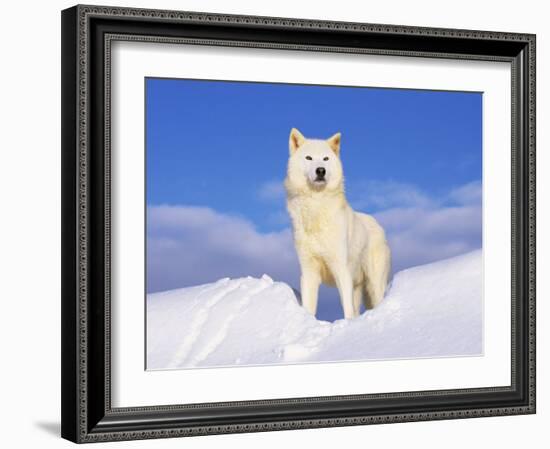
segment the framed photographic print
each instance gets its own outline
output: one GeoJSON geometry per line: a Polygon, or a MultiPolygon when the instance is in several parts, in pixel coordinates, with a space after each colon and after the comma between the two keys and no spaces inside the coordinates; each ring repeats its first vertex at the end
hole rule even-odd
{"type": "Polygon", "coordinates": [[[62,11],[62,436],[76,443],[535,413],[535,35],[122,8],[81,5],[62,11]]]}

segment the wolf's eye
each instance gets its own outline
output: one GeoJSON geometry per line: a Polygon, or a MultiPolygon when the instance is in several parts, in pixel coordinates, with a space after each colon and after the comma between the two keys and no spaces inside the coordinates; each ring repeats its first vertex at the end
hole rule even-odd
{"type": "Polygon", "coordinates": [[[329,159],[329,157],[324,157],[323,159],[324,161],[328,161],[329,159]]]}
{"type": "Polygon", "coordinates": [[[306,156],[306,160],[312,160],[312,157],[310,156],[306,156]]]}

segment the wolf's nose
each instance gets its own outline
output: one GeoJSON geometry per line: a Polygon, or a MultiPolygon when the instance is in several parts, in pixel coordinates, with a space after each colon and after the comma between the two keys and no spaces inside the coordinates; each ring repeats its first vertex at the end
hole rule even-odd
{"type": "Polygon", "coordinates": [[[318,167],[316,170],[316,175],[321,178],[323,178],[325,176],[326,172],[325,168],[321,167],[318,167]]]}

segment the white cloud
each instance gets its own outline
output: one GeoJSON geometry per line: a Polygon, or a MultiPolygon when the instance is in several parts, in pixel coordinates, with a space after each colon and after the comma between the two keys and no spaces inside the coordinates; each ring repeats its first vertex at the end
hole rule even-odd
{"type": "Polygon", "coordinates": [[[395,207],[374,214],[385,228],[392,250],[394,272],[405,268],[450,257],[482,247],[482,185],[480,181],[474,181],[455,188],[445,195],[431,198],[427,201],[418,203],[404,201],[401,207],[395,207]]]}
{"type": "Polygon", "coordinates": [[[433,209],[413,208],[396,208],[374,214],[385,229],[392,252],[392,264],[394,272],[410,267],[462,254],[481,247],[482,213],[480,204],[470,206],[463,206],[445,207],[433,209]]]}
{"type": "Polygon", "coordinates": [[[423,192],[415,186],[410,184],[397,182],[392,180],[384,181],[370,181],[362,183],[354,187],[353,191],[350,195],[350,200],[354,207],[361,209],[371,209],[381,210],[396,207],[429,207],[433,205],[434,201],[430,196],[423,192]]]}
{"type": "Polygon", "coordinates": [[[449,199],[459,204],[481,204],[482,198],[482,186],[480,181],[474,181],[469,183],[462,186],[456,188],[451,191],[449,195],[449,199]]]}
{"type": "Polygon", "coordinates": [[[286,194],[283,181],[277,180],[274,180],[263,183],[258,190],[258,195],[260,199],[270,201],[280,201],[284,199],[286,194]]]}
{"type": "Polygon", "coordinates": [[[147,248],[148,270],[148,291],[157,291],[210,282],[223,277],[260,276],[265,273],[277,279],[285,280],[295,286],[299,277],[299,271],[290,229],[269,233],[259,233],[252,223],[244,218],[220,213],[206,207],[182,206],[150,206],[147,211],[147,223],[148,231],[147,248]]]}
{"type": "Polygon", "coordinates": [[[373,181],[363,182],[353,187],[349,195],[350,201],[356,209],[373,210],[386,210],[396,208],[415,208],[432,209],[446,205],[470,205],[481,204],[482,196],[482,186],[481,181],[473,181],[457,187],[445,194],[439,196],[433,193],[426,192],[414,185],[406,183],[402,183],[391,180],[373,181]]]}

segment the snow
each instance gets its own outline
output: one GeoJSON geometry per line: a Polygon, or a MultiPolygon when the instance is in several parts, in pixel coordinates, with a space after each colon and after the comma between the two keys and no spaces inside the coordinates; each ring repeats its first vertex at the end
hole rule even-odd
{"type": "Polygon", "coordinates": [[[353,320],[319,321],[301,307],[292,289],[285,283],[275,282],[266,274],[259,279],[250,277],[234,279],[225,278],[209,284],[147,295],[147,369],[164,369],[361,360],[432,357],[473,356],[482,354],[482,251],[478,250],[458,257],[404,270],[394,276],[390,289],[382,303],[353,320]]]}

